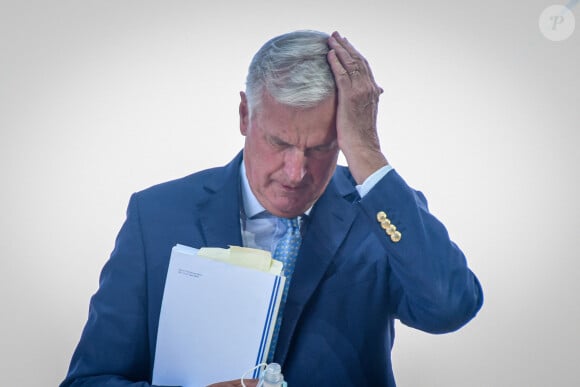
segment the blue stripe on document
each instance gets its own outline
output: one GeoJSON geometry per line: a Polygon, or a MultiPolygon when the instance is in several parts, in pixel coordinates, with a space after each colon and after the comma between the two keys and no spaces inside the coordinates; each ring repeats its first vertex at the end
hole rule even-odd
{"type": "MultiPolygon", "coordinates": [[[[276,301],[280,285],[281,278],[280,276],[276,276],[274,284],[272,291],[266,319],[263,330],[262,336],[258,353],[255,365],[256,366],[260,364],[265,350],[266,349],[266,345],[274,311],[276,301]]],[[[256,368],[253,373],[253,379],[257,378],[260,372],[260,368],[256,368]]]]}

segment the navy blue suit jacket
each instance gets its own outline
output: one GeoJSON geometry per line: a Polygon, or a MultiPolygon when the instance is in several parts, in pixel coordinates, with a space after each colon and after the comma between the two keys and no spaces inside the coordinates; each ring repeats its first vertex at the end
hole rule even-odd
{"type": "MultiPolygon", "coordinates": [[[[394,319],[421,330],[434,333],[450,332],[461,327],[477,313],[483,301],[481,288],[474,274],[468,269],[464,255],[450,239],[444,226],[429,213],[423,194],[410,188],[393,169],[361,201],[347,168],[338,167],[335,174],[306,221],[303,240],[288,296],[274,360],[282,365],[284,375],[290,386],[395,386],[390,357],[394,336],[394,319]],[[384,211],[402,234],[400,242],[393,242],[377,221],[378,211],[384,211]]],[[[99,291],[91,298],[89,316],[63,386],[150,386],[160,309],[171,248],[178,243],[195,247],[241,245],[239,177],[241,153],[227,166],[204,171],[147,189],[132,196],[128,207],[127,218],[117,238],[115,247],[101,274],[99,291]]]]}

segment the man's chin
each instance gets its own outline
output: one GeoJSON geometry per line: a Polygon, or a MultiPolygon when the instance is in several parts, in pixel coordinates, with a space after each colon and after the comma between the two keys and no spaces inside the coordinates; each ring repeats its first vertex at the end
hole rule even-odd
{"type": "Polygon", "coordinates": [[[284,211],[268,211],[271,213],[275,216],[283,218],[292,218],[303,215],[305,211],[306,210],[286,210],[284,211]]]}
{"type": "Polygon", "coordinates": [[[272,206],[272,208],[267,210],[274,215],[280,217],[288,218],[292,218],[303,215],[310,206],[304,203],[294,203],[290,204],[272,206]]]}

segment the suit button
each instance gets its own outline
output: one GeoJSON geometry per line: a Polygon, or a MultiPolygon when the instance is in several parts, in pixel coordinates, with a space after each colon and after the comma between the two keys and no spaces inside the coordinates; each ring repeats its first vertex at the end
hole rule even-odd
{"type": "Polygon", "coordinates": [[[402,235],[399,231],[395,231],[390,235],[392,242],[396,243],[400,241],[402,237],[402,235]]]}
{"type": "Polygon", "coordinates": [[[377,221],[381,223],[386,219],[387,219],[387,216],[385,212],[383,211],[379,211],[377,214],[377,221]]]}
{"type": "Polygon", "coordinates": [[[388,228],[391,226],[391,221],[387,218],[385,218],[381,223],[381,227],[386,230],[388,228]]]}
{"type": "Polygon", "coordinates": [[[392,224],[386,228],[385,231],[387,235],[392,236],[394,232],[395,233],[397,229],[395,225],[392,224]]]}

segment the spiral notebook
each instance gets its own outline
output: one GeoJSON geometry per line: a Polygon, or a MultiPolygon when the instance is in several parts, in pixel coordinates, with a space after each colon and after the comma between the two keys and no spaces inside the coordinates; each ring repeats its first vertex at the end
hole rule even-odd
{"type": "Polygon", "coordinates": [[[269,252],[238,247],[227,249],[197,249],[177,244],[172,250],[166,281],[160,315],[153,373],[153,385],[178,385],[186,387],[199,387],[222,381],[237,379],[248,370],[265,361],[269,347],[284,285],[285,279],[281,274],[282,263],[271,259],[269,252]]]}

